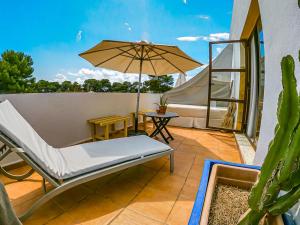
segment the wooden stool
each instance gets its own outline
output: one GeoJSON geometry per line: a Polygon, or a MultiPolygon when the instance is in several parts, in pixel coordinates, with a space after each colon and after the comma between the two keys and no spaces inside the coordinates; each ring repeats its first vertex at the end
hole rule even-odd
{"type": "Polygon", "coordinates": [[[127,137],[128,132],[127,130],[128,124],[128,120],[129,118],[125,116],[117,116],[113,115],[115,116],[111,116],[101,117],[97,118],[88,120],[88,122],[91,126],[91,133],[93,141],[94,141],[97,139],[104,140],[108,140],[109,138],[109,127],[111,126],[113,131],[114,129],[115,131],[115,124],[119,122],[123,122],[124,124],[124,137],[127,137]],[[104,127],[104,136],[101,136],[97,134],[97,126],[104,127]]]}

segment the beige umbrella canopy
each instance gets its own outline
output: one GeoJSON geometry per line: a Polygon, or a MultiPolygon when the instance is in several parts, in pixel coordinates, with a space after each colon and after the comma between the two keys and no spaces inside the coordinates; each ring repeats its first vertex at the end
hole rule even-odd
{"type": "Polygon", "coordinates": [[[202,64],[194,60],[176,46],[161,45],[144,42],[128,42],[104,40],[90,49],[80,54],[81,58],[82,57],[91,63],[96,67],[101,67],[110,69],[125,73],[139,73],[141,68],[140,65],[143,62],[141,74],[145,74],[157,76],[176,73],[183,73],[201,66],[202,64]]]}
{"type": "Polygon", "coordinates": [[[137,131],[137,119],[139,107],[140,88],[141,80],[141,74],[146,74],[155,76],[159,76],[176,73],[183,73],[201,66],[202,64],[191,58],[176,46],[162,45],[150,43],[144,41],[138,42],[129,42],[105,40],[95,46],[79,55],[91,63],[96,67],[101,67],[125,73],[139,73],[139,83],[137,99],[135,131],[137,131]]]}

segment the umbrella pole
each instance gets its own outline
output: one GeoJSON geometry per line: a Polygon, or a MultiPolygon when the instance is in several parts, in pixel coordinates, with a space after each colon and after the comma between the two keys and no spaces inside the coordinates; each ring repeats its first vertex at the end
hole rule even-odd
{"type": "Polygon", "coordinates": [[[141,80],[142,73],[143,59],[143,55],[144,47],[142,44],[141,49],[141,53],[140,64],[139,79],[138,84],[137,101],[136,105],[135,120],[135,133],[139,132],[138,131],[138,116],[139,108],[140,96],[141,80]]]}
{"type": "Polygon", "coordinates": [[[138,116],[139,108],[140,94],[141,78],[141,72],[139,75],[139,82],[138,86],[137,101],[136,105],[135,120],[135,134],[138,130],[138,116]]]}

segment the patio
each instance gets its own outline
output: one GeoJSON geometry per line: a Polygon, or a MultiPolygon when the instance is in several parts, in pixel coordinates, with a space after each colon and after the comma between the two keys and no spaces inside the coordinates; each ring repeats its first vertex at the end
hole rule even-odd
{"type": "MultiPolygon", "coordinates": [[[[240,162],[240,156],[233,135],[228,133],[171,127],[170,130],[175,139],[170,144],[175,150],[175,170],[173,175],[170,175],[169,170],[168,158],[163,158],[113,174],[97,180],[84,184],[62,194],[41,208],[30,217],[24,224],[29,225],[53,224],[57,225],[61,224],[65,225],[72,224],[152,224],[187,224],[192,209],[198,186],[200,181],[202,168],[206,158],[216,159],[234,162],[240,162]]],[[[38,196],[42,194],[41,182],[41,177],[34,173],[27,181],[17,182],[12,181],[7,178],[0,176],[5,185],[15,209],[19,213],[28,207],[38,196]]],[[[18,171],[26,169],[26,167],[15,169],[18,171]]],[[[151,129],[149,125],[148,130],[150,133],[151,129]]]]}

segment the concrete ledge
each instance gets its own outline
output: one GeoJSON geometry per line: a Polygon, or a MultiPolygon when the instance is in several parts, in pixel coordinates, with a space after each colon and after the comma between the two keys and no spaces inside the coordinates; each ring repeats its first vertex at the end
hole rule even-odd
{"type": "Polygon", "coordinates": [[[237,144],[240,152],[243,163],[251,165],[253,165],[255,155],[255,151],[253,147],[248,139],[245,135],[245,134],[234,133],[237,144]]]}

